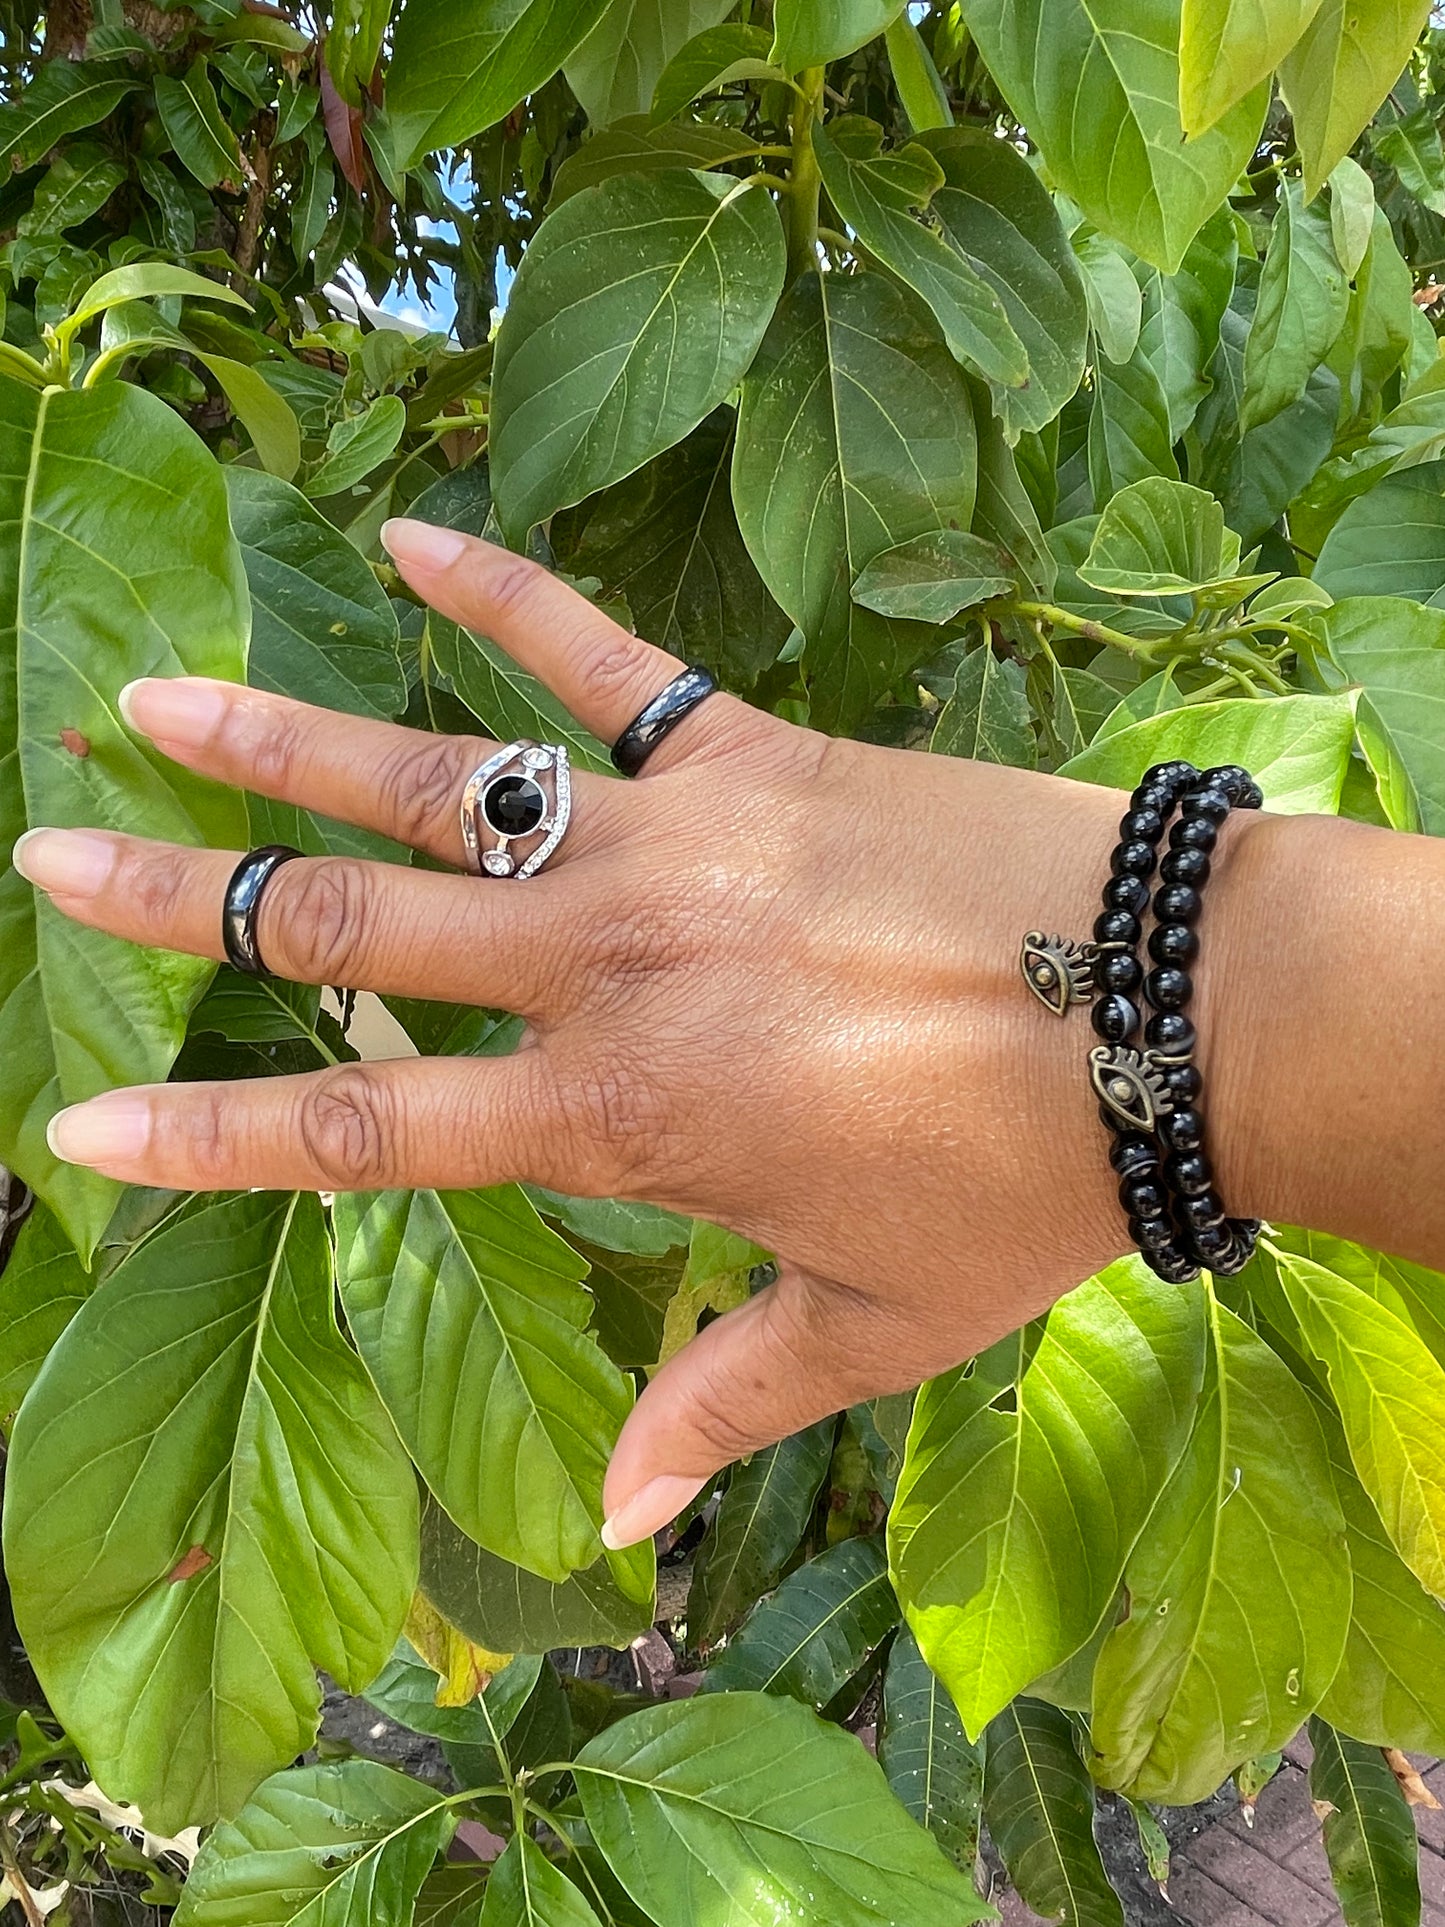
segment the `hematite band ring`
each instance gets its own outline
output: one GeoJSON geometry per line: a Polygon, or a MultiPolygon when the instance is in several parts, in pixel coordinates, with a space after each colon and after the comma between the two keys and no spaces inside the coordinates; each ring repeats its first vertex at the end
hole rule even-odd
{"type": "Polygon", "coordinates": [[[560,845],[571,817],[571,774],[568,753],[564,746],[520,739],[499,749],[474,771],[464,787],[460,809],[462,835],[471,866],[478,875],[526,880],[539,872],[560,845]],[[520,859],[512,844],[533,846],[520,859]]]}
{"type": "Polygon", "coordinates": [[[260,952],[256,931],[256,922],[264,892],[276,870],[283,864],[304,854],[290,846],[273,845],[259,848],[246,855],[232,874],[223,899],[222,920],[223,945],[229,964],[238,971],[254,977],[264,977],[270,974],[260,952]]]}
{"type": "Polygon", "coordinates": [[[717,685],[707,670],[699,665],[689,665],[642,709],[616,740],[611,753],[613,765],[623,776],[636,777],[654,749],[687,715],[716,690],[717,685]]]}

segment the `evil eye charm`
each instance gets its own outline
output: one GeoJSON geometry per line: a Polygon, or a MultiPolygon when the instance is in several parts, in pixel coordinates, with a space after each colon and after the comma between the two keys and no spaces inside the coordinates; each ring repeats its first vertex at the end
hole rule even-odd
{"type": "Polygon", "coordinates": [[[1020,967],[1024,980],[1035,997],[1053,1014],[1063,1017],[1072,1003],[1088,1003],[1091,990],[1091,965],[1081,946],[1058,936],[1046,937],[1042,931],[1030,931],[1024,936],[1020,956],[1020,967]]]}
{"type": "Polygon", "coordinates": [[[1172,1100],[1162,1073],[1148,1057],[1126,1045],[1100,1045],[1089,1052],[1090,1078],[1095,1094],[1123,1128],[1152,1133],[1159,1117],[1172,1109],[1172,1100]]]}

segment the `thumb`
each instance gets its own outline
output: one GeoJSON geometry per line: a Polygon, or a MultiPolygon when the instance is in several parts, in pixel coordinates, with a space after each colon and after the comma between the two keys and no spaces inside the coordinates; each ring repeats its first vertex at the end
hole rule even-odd
{"type": "Polygon", "coordinates": [[[644,1540],[677,1516],[717,1471],[741,1456],[771,1444],[862,1397],[860,1364],[869,1357],[864,1331],[878,1316],[860,1295],[784,1265],[776,1282],[735,1310],[715,1320],[657,1373],[640,1397],[619,1435],[605,1478],[603,1544],[615,1550],[644,1540]]]}

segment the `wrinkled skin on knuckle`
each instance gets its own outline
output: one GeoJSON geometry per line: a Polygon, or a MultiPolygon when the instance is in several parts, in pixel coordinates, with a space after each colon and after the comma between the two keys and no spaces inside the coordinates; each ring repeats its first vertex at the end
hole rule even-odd
{"type": "Polygon", "coordinates": [[[378,793],[388,799],[396,836],[405,843],[420,845],[439,837],[445,830],[454,830],[459,840],[458,817],[464,774],[480,764],[487,752],[487,746],[460,738],[434,737],[417,744],[408,742],[386,759],[377,772],[378,793]]]}
{"type": "Polygon", "coordinates": [[[131,849],[116,881],[120,889],[139,909],[147,930],[163,932],[175,925],[179,906],[192,887],[186,853],[158,845],[141,844],[131,849]]]}
{"type": "Polygon", "coordinates": [[[240,730],[254,785],[261,793],[282,794],[287,790],[302,759],[307,724],[295,714],[268,709],[264,714],[257,711],[242,711],[240,721],[240,730]]]}
{"type": "Polygon", "coordinates": [[[624,1057],[609,1045],[605,1059],[590,1049],[583,1059],[554,1067],[551,1088],[551,1114],[547,1136],[565,1178],[552,1185],[577,1195],[635,1197],[650,1196],[658,1182],[676,1182],[677,1169],[686,1156],[660,1081],[638,1062],[624,1057]]]}
{"type": "Polygon", "coordinates": [[[202,1190],[234,1188],[236,1155],[235,1135],[227,1120],[228,1094],[224,1089],[197,1088],[183,1115],[184,1122],[172,1148],[185,1167],[186,1182],[191,1188],[202,1190]]]}
{"type": "Polygon", "coordinates": [[[362,1065],[346,1065],[318,1075],[303,1092],[297,1111],[297,1134],[309,1165],[322,1179],[326,1188],[339,1191],[364,1191],[385,1187],[403,1162],[397,1140],[400,1115],[393,1084],[362,1065]]]}
{"type": "Polygon", "coordinates": [[[325,858],[283,866],[262,903],[260,939],[264,956],[284,957],[303,981],[349,986],[362,955],[372,911],[368,872],[360,865],[345,859],[325,858]]]}

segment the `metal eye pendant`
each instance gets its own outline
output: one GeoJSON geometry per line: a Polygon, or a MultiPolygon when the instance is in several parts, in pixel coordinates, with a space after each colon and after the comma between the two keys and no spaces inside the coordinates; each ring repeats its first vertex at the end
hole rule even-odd
{"type": "Polygon", "coordinates": [[[1163,1073],[1147,1056],[1127,1045],[1099,1045],[1089,1052],[1090,1078],[1094,1092],[1120,1125],[1130,1130],[1153,1132],[1159,1117],[1172,1110],[1172,1101],[1163,1073]]]}
{"type": "Polygon", "coordinates": [[[1064,1017],[1071,1005],[1088,1003],[1091,991],[1091,965],[1083,947],[1058,935],[1050,936],[1036,930],[1024,935],[1020,955],[1020,971],[1032,994],[1054,1015],[1064,1017]]]}

